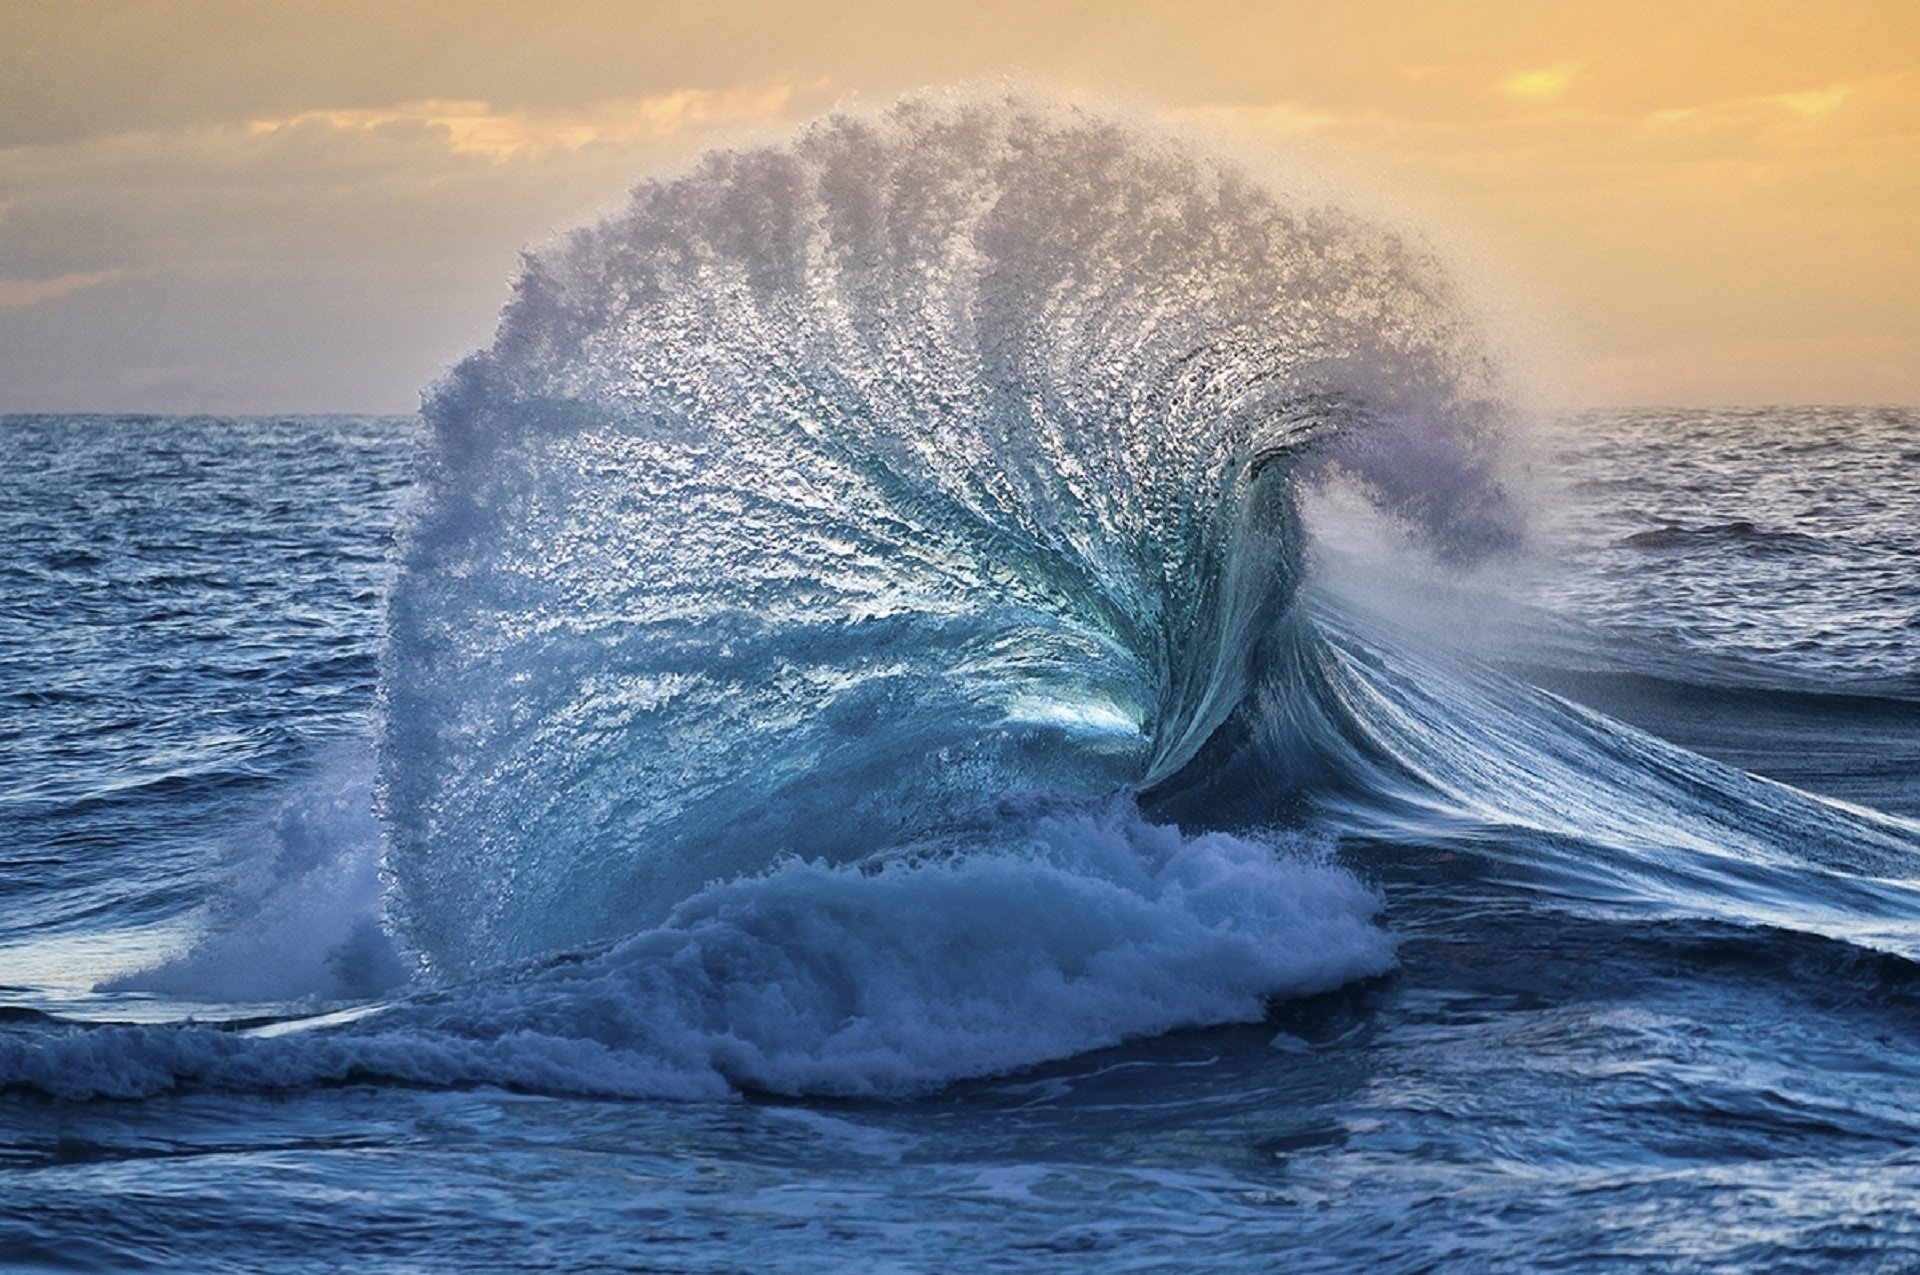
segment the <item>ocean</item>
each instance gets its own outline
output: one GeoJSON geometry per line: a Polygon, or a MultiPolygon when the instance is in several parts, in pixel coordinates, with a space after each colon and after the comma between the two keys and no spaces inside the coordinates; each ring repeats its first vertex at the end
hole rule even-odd
{"type": "Polygon", "coordinates": [[[1443,265],[1411,239],[1140,126],[1019,98],[972,94],[827,119],[788,142],[708,156],[529,258],[493,345],[449,372],[414,417],[0,417],[0,1267],[28,1270],[1165,1270],[1909,1270],[1920,1257],[1920,432],[1920,410],[1892,406],[1536,413],[1517,406],[1443,265]]]}

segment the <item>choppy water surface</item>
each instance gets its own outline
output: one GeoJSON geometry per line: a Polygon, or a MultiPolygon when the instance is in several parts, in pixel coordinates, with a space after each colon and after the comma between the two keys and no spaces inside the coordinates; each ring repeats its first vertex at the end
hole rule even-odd
{"type": "Polygon", "coordinates": [[[1920,418],[1904,408],[1607,413],[1542,424],[1507,410],[1436,266],[1393,235],[1126,126],[1015,99],[922,99],[641,188],[631,212],[557,246],[530,268],[495,342],[431,395],[425,420],[19,417],[0,421],[0,1177],[0,1259],[19,1267],[744,1269],[1165,1267],[1907,1269],[1920,1260],[1920,979],[1916,535],[1910,483],[1920,418]],[[1500,439],[1545,430],[1529,477],[1500,439]]]}

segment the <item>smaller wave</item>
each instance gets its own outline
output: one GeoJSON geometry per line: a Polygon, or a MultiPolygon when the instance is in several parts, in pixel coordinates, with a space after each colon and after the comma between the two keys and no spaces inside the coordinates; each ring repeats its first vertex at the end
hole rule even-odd
{"type": "Polygon", "coordinates": [[[1820,547],[1821,541],[1816,537],[1802,533],[1766,529],[1744,519],[1691,527],[1669,522],[1657,528],[1630,534],[1618,542],[1624,547],[1653,551],[1735,546],[1754,552],[1783,552],[1820,547]]]}
{"type": "Polygon", "coordinates": [[[858,866],[786,861],[764,874],[711,886],[682,903],[662,925],[600,950],[567,954],[488,980],[415,996],[347,1023],[336,1017],[239,1032],[199,1027],[105,1026],[0,1038],[0,1087],[73,1099],[145,1096],[183,1086],[260,1090],[369,1079],[443,1086],[478,1084],[593,1095],[714,1099],[743,1091],[895,1098],[1180,1028],[1261,1020],[1271,999],[1312,995],[1392,968],[1395,942],[1376,922],[1381,899],[1312,842],[1211,833],[1192,837],[1143,819],[1128,798],[1089,807],[1001,812],[1001,844],[977,853],[858,866]]]}
{"type": "MultiPolygon", "coordinates": [[[[1920,823],[1821,797],[1726,766],[1533,686],[1447,655],[1384,642],[1379,623],[1362,630],[1329,599],[1320,599],[1310,639],[1297,644],[1281,688],[1263,691],[1263,713],[1245,733],[1236,770],[1252,758],[1264,774],[1290,778],[1351,835],[1426,846],[1447,845],[1504,865],[1503,876],[1575,911],[1630,920],[1699,918],[1820,935],[1920,961],[1920,823]]],[[[1235,771],[1218,764],[1207,782],[1160,809],[1179,816],[1197,800],[1220,806],[1232,795],[1220,787],[1235,771]]],[[[1242,806],[1242,818],[1267,815],[1257,806],[1242,806]]]]}
{"type": "Polygon", "coordinates": [[[111,980],[98,990],[148,992],[197,1000],[251,1002],[360,999],[384,993],[404,983],[410,971],[382,924],[384,886],[379,865],[384,843],[373,805],[374,759],[370,746],[349,740],[324,753],[311,776],[297,783],[266,818],[248,828],[236,853],[234,872],[212,908],[208,926],[188,951],[155,967],[111,980]]]}

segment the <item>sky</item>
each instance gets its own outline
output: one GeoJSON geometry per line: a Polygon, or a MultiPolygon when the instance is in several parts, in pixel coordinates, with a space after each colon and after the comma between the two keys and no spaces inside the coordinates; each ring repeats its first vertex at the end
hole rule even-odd
{"type": "Polygon", "coordinates": [[[1920,403],[1920,2],[1826,0],[1360,0],[812,3],[362,0],[0,0],[0,411],[406,412],[445,366],[488,340],[522,248],[610,209],[650,170],[854,103],[877,105],[915,87],[996,77],[1149,108],[1335,176],[1458,248],[1542,366],[1551,395],[1568,404],[1920,403]]]}

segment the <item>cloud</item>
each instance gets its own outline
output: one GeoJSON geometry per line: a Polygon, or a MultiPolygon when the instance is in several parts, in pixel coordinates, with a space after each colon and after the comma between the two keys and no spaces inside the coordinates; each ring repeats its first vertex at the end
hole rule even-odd
{"type": "Polygon", "coordinates": [[[1305,137],[1349,129],[1368,120],[1379,121],[1379,115],[1347,115],[1315,109],[1298,102],[1278,101],[1264,104],[1210,103],[1166,112],[1169,117],[1179,122],[1240,131],[1251,131],[1289,138],[1305,137]]]}
{"type": "Polygon", "coordinates": [[[1563,62],[1551,66],[1521,71],[1507,76],[1498,86],[1500,92],[1509,97],[1527,101],[1550,101],[1561,97],[1572,84],[1579,70],[1578,63],[1563,62]]]}
{"type": "Polygon", "coordinates": [[[45,279],[29,279],[0,277],[0,310],[19,310],[58,299],[122,276],[126,272],[116,269],[69,273],[45,279]]]}
{"type": "Polygon", "coordinates": [[[1831,115],[1845,102],[1851,91],[1848,85],[1841,84],[1820,90],[1772,95],[1770,99],[1809,120],[1821,120],[1831,115]]]}
{"type": "Polygon", "coordinates": [[[481,100],[433,99],[369,108],[313,109],[282,116],[96,138],[67,146],[0,147],[0,274],[16,307],[53,295],[51,280],[110,271],[162,270],[179,277],[213,270],[250,269],[266,280],[304,269],[357,269],[360,262],[386,257],[405,267],[488,253],[500,263],[482,276],[490,279],[510,268],[518,247],[555,226],[580,220],[618,199],[637,176],[742,129],[760,125],[824,90],[824,82],[783,80],[722,89],[682,89],[564,109],[506,109],[481,100]]]}
{"type": "Polygon", "coordinates": [[[98,136],[63,145],[0,145],[0,409],[404,410],[445,364],[488,337],[522,246],[611,206],[644,174],[791,111],[810,109],[826,82],[786,78],[712,89],[683,88],[568,107],[520,107],[452,95],[369,107],[310,109],[98,136]]]}
{"type": "Polygon", "coordinates": [[[1767,133],[1813,139],[1812,129],[1845,132],[1874,115],[1877,107],[1902,103],[1910,110],[1916,97],[1912,85],[1890,83],[1836,84],[1791,92],[1766,92],[1653,111],[1644,116],[1646,126],[1676,134],[1713,132],[1726,135],[1767,133]]]}
{"type": "Polygon", "coordinates": [[[447,150],[455,155],[484,157],[496,163],[540,159],[556,152],[575,152],[594,144],[617,144],[668,138],[687,129],[758,123],[779,117],[799,93],[819,93],[829,85],[823,78],[800,86],[788,81],[724,90],[686,89],[640,97],[610,100],[574,109],[502,111],[483,100],[422,100],[375,109],[315,109],[280,118],[251,119],[246,125],[249,135],[262,138],[290,130],[321,128],[343,133],[370,133],[424,128],[442,134],[447,150]]]}

